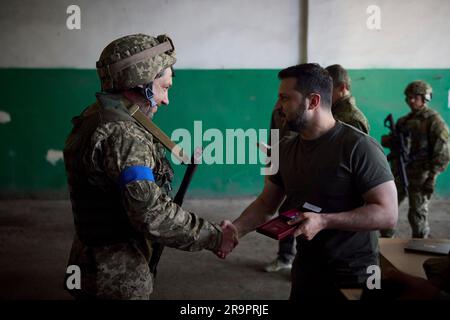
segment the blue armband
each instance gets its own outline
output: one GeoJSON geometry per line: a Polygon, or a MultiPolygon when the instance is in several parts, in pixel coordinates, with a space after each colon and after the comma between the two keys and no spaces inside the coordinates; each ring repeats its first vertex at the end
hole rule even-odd
{"type": "Polygon", "coordinates": [[[119,183],[120,189],[122,189],[128,184],[135,181],[140,180],[145,180],[154,182],[155,181],[152,170],[151,168],[144,166],[131,166],[133,167],[129,167],[122,171],[119,178],[119,183]]]}

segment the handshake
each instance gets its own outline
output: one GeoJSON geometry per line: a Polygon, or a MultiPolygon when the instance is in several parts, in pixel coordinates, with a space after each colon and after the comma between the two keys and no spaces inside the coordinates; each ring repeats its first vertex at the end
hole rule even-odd
{"type": "Polygon", "coordinates": [[[225,220],[221,222],[220,226],[222,230],[222,240],[220,246],[218,250],[214,252],[219,258],[225,259],[226,256],[231,253],[233,249],[237,246],[238,242],[238,231],[236,227],[230,220],[225,220]]]}
{"type": "MultiPolygon", "coordinates": [[[[278,217],[261,225],[265,230],[260,231],[260,232],[273,238],[276,236],[283,236],[275,239],[280,239],[288,234],[291,234],[295,237],[300,236],[308,241],[313,239],[320,231],[328,228],[327,215],[314,212],[300,212],[297,208],[283,213],[279,216],[284,216],[289,219],[281,219],[283,225],[280,227],[280,217],[278,217]],[[271,228],[267,228],[270,224],[271,228]]],[[[225,220],[221,222],[220,226],[222,230],[222,238],[220,246],[214,253],[220,258],[224,259],[237,246],[239,234],[238,230],[235,224],[228,220],[225,220]]],[[[253,229],[251,226],[249,229],[253,229]]],[[[240,225],[242,228],[242,223],[240,225]]],[[[242,235],[242,230],[240,230],[242,235]]]]}

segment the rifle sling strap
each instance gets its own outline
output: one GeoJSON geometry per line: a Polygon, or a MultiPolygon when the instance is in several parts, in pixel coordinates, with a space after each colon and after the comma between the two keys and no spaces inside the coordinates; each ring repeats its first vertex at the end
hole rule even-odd
{"type": "Polygon", "coordinates": [[[157,139],[181,162],[185,164],[188,164],[190,160],[184,153],[182,149],[177,145],[157,126],[141,111],[139,110],[139,106],[135,104],[132,104],[127,107],[129,111],[131,116],[140,124],[146,129],[157,139]]]}

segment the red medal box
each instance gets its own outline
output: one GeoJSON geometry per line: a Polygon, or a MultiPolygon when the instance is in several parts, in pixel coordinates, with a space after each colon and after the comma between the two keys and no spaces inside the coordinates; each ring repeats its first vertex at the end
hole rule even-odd
{"type": "Polygon", "coordinates": [[[282,213],[277,217],[268,221],[257,228],[256,231],[267,236],[277,240],[280,240],[292,234],[298,225],[290,225],[286,223],[291,220],[297,216],[300,212],[296,209],[293,209],[282,213]]]}

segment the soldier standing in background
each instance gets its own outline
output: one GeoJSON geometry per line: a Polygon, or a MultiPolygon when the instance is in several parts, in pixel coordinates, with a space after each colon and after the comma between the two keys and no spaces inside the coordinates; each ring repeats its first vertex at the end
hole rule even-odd
{"type": "Polygon", "coordinates": [[[173,171],[160,141],[132,116],[141,111],[145,118],[152,118],[158,107],[169,103],[168,92],[172,84],[173,65],[176,61],[173,43],[167,35],[153,37],[142,34],[124,36],[112,42],[103,50],[97,65],[97,69],[101,82],[102,92],[96,94],[97,101],[72,120],[74,126],[66,142],[64,156],[76,232],[73,243],[68,264],[78,266],[81,271],[81,289],[74,289],[69,292],[79,299],[149,299],[153,289],[157,259],[151,259],[155,253],[155,243],[179,249],[191,251],[206,249],[213,251],[226,250],[225,245],[235,245],[233,226],[225,222],[220,226],[183,209],[172,201],[170,194],[173,171]]]}
{"type": "MultiPolygon", "coordinates": [[[[439,173],[445,170],[450,160],[448,144],[449,130],[445,122],[436,110],[431,109],[427,103],[432,99],[432,88],[428,83],[419,80],[411,83],[404,89],[405,100],[412,111],[397,121],[396,130],[403,133],[406,139],[407,158],[406,173],[409,185],[406,193],[400,184],[397,166],[393,165],[392,170],[396,178],[399,205],[408,196],[409,203],[408,218],[412,231],[412,238],[428,238],[430,231],[428,220],[428,205],[435,188],[436,180],[439,173]]],[[[384,135],[382,139],[382,145],[389,148],[393,147],[392,135],[384,135]]],[[[381,235],[385,237],[394,237],[394,230],[382,230],[381,235]]]]}
{"type": "Polygon", "coordinates": [[[334,118],[352,126],[365,133],[369,134],[370,127],[367,119],[360,109],[356,106],[355,99],[351,94],[351,80],[346,70],[340,64],[334,64],[325,68],[333,79],[332,111],[334,118]]]}
{"type": "MultiPolygon", "coordinates": [[[[351,80],[346,71],[340,64],[331,65],[326,68],[333,81],[332,104],[332,113],[335,119],[350,125],[367,134],[369,133],[370,126],[366,117],[355,104],[355,99],[350,93],[351,80]]],[[[292,262],[296,254],[296,244],[294,236],[289,236],[279,241],[279,248],[277,258],[269,264],[265,266],[265,271],[270,272],[275,272],[284,269],[290,269],[292,266],[292,262]]],[[[289,137],[298,133],[289,130],[282,121],[279,112],[281,110],[279,106],[275,106],[272,116],[271,123],[271,129],[280,129],[280,140],[284,137],[289,137]]],[[[279,213],[292,209],[285,206],[285,202],[279,209],[279,213]]]]}

